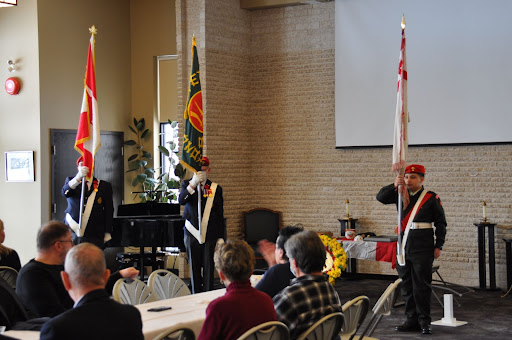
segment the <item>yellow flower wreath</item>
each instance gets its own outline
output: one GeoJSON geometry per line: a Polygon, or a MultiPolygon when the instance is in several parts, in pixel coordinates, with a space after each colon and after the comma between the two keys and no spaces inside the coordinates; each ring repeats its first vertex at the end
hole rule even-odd
{"type": "Polygon", "coordinates": [[[347,261],[347,257],[345,252],[341,244],[336,239],[329,236],[325,234],[321,234],[320,237],[322,241],[326,248],[327,253],[326,256],[326,262],[323,271],[325,273],[329,276],[329,281],[331,284],[335,284],[335,279],[341,277],[341,271],[346,269],[347,261]]]}

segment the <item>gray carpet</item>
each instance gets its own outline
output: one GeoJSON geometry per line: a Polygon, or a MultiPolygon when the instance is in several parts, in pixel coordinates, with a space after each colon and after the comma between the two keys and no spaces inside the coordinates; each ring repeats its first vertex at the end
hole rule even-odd
{"type": "MultiPolygon", "coordinates": [[[[433,335],[423,335],[419,333],[402,333],[394,331],[394,327],[402,323],[404,319],[403,312],[403,307],[398,306],[391,311],[391,315],[383,317],[374,332],[372,336],[381,339],[424,339],[428,338],[445,339],[512,339],[512,294],[502,298],[503,291],[488,291],[476,290],[461,297],[456,297],[461,306],[454,301],[454,316],[457,320],[469,322],[468,324],[458,327],[432,326],[433,335]]],[[[392,280],[364,279],[341,279],[334,285],[343,303],[360,295],[367,295],[370,300],[370,310],[362,327],[369,321],[372,313],[371,309],[392,280]]],[[[433,321],[440,320],[443,316],[444,310],[434,297],[432,297],[431,315],[433,321]]],[[[443,291],[438,291],[438,295],[443,302],[443,291]]],[[[456,291],[464,291],[462,288],[456,291]]],[[[399,297],[397,304],[401,302],[399,297]]]]}

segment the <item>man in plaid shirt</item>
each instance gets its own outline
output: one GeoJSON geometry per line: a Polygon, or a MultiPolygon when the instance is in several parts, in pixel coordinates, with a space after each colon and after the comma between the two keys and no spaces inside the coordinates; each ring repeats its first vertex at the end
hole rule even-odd
{"type": "Polygon", "coordinates": [[[296,278],[292,280],[291,284],[276,295],[273,300],[278,320],[286,324],[290,331],[290,339],[295,339],[321,318],[329,314],[342,311],[339,295],[328,281],[328,277],[322,273],[326,257],[325,247],[317,234],[312,231],[304,231],[292,236],[285,244],[285,249],[290,261],[290,269],[296,278]]]}

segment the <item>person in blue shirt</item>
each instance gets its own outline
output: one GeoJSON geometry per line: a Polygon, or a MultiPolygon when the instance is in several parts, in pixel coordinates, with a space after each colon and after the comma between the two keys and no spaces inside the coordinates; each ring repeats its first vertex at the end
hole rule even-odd
{"type": "Polygon", "coordinates": [[[295,276],[291,273],[289,265],[289,260],[284,247],[287,240],[294,235],[304,230],[300,227],[294,226],[286,226],[280,230],[275,244],[265,240],[259,242],[259,249],[268,263],[269,267],[262,278],[255,287],[255,288],[268,294],[272,298],[279,292],[290,284],[290,282],[295,276]]]}

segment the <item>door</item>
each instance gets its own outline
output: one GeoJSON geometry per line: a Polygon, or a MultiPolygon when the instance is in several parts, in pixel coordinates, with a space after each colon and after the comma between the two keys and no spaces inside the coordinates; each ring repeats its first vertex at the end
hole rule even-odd
{"type": "MultiPolygon", "coordinates": [[[[51,213],[51,219],[54,220],[64,221],[64,212],[67,206],[66,198],[61,194],[61,190],[64,184],[66,177],[75,176],[77,172],[76,161],[80,155],[74,148],[76,134],[76,130],[51,129],[50,133],[51,155],[51,202],[52,206],[51,213]]],[[[124,134],[120,132],[101,131],[101,146],[95,157],[95,162],[94,177],[110,182],[113,190],[114,216],[116,216],[118,206],[123,203],[124,189],[124,171],[123,148],[124,134]]]]}

